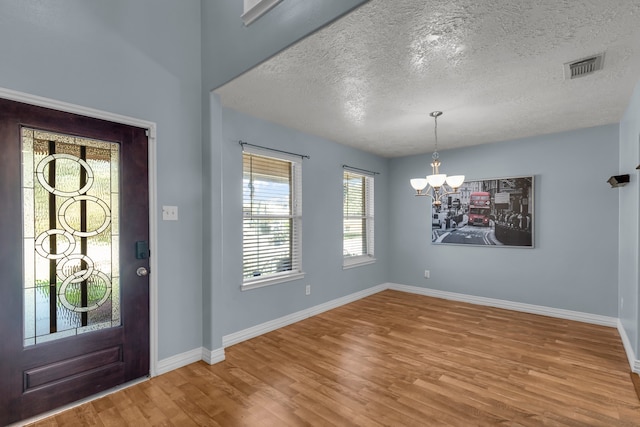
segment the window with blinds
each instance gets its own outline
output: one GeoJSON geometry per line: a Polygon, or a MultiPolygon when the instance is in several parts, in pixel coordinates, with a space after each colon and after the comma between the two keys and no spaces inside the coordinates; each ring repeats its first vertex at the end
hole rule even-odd
{"type": "Polygon", "coordinates": [[[343,175],[343,266],[347,267],[374,262],[374,180],[373,176],[355,172],[345,169],[343,175]]]}
{"type": "Polygon", "coordinates": [[[257,287],[301,277],[301,223],[302,219],[301,192],[301,159],[273,157],[271,152],[268,157],[256,149],[243,151],[243,288],[257,287]]]}

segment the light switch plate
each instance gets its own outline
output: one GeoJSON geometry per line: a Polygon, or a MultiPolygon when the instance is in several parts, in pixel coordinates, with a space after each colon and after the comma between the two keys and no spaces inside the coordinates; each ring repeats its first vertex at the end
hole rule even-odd
{"type": "Polygon", "coordinates": [[[162,219],[166,221],[177,221],[178,219],[178,207],[176,206],[162,206],[162,219]]]}

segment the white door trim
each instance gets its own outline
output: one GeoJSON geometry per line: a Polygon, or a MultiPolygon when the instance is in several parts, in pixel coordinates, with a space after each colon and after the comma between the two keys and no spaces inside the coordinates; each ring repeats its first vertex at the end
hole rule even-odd
{"type": "Polygon", "coordinates": [[[150,260],[151,273],[149,277],[150,294],[149,292],[150,322],[150,373],[152,377],[157,375],[158,353],[158,287],[156,271],[157,261],[157,214],[156,210],[157,190],[157,176],[156,123],[131,117],[108,112],[64,102],[16,91],[0,87],[0,97],[11,100],[90,117],[142,128],[148,130],[148,139],[149,207],[150,260]]]}

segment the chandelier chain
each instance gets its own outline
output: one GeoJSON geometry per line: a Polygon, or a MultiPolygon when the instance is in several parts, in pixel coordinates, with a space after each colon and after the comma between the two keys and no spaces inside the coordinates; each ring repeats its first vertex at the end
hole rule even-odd
{"type": "Polygon", "coordinates": [[[434,122],[435,124],[434,128],[435,144],[435,150],[432,155],[432,159],[435,161],[439,160],[438,146],[437,127],[437,118],[443,113],[440,111],[435,111],[431,113],[430,112],[430,116],[434,118],[434,122]]]}
{"type": "Polygon", "coordinates": [[[437,153],[438,149],[438,145],[437,128],[437,116],[435,116],[434,119],[435,124],[434,128],[435,144],[435,150],[437,153]]]}

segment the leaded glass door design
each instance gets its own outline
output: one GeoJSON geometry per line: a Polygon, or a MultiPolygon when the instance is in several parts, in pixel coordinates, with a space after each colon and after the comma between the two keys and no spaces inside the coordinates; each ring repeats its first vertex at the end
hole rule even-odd
{"type": "Polygon", "coordinates": [[[88,139],[22,127],[24,271],[24,338],[26,346],[120,325],[120,301],[118,252],[119,144],[88,139]]]}
{"type": "Polygon", "coordinates": [[[0,426],[24,419],[149,374],[149,279],[136,274],[137,268],[149,269],[148,258],[136,253],[136,242],[149,242],[148,168],[148,142],[144,129],[0,99],[0,339],[0,426]]]}

